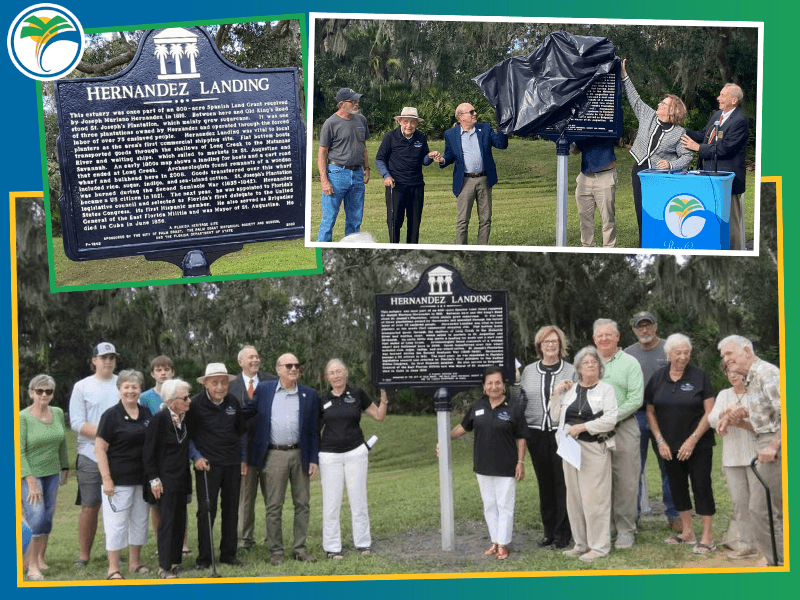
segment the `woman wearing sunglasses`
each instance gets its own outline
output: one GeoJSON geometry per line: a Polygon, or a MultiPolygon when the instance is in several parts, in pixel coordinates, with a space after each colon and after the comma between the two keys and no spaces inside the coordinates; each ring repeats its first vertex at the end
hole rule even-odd
{"type": "Polygon", "coordinates": [[[44,556],[47,545],[48,536],[51,531],[59,484],[63,485],[67,481],[68,466],[65,419],[61,408],[50,406],[55,386],[54,378],[40,373],[29,382],[28,391],[31,405],[20,413],[20,433],[21,491],[23,512],[33,537],[24,558],[24,566],[27,570],[28,580],[41,582],[44,578],[41,571],[48,568],[44,561],[44,556]]]}

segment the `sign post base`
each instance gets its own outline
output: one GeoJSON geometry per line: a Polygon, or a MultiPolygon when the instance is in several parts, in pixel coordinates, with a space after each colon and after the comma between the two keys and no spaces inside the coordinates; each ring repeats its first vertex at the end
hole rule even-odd
{"type": "Polygon", "coordinates": [[[439,452],[439,472],[440,494],[442,551],[454,551],[455,547],[454,522],[454,502],[451,441],[450,435],[451,427],[451,410],[450,393],[447,388],[439,388],[434,396],[435,408],[437,415],[437,437],[439,452]]]}

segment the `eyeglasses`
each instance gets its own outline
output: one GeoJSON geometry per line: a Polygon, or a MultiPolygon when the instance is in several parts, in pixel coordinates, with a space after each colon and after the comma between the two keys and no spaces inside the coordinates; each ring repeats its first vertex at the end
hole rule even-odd
{"type": "Polygon", "coordinates": [[[32,391],[35,393],[33,394],[39,395],[43,395],[52,396],[55,390],[51,389],[36,389],[32,391]]]}
{"type": "Polygon", "coordinates": [[[284,363],[283,365],[279,365],[289,370],[291,370],[295,369],[300,370],[301,366],[300,363],[284,363]]]}
{"type": "Polygon", "coordinates": [[[637,329],[642,329],[651,328],[655,326],[655,325],[656,324],[647,322],[645,323],[639,323],[641,324],[635,326],[634,328],[637,329]]]}
{"type": "Polygon", "coordinates": [[[118,510],[115,506],[111,498],[113,497],[109,496],[108,497],[108,501],[111,508],[114,513],[117,513],[118,511],[118,510]]]}
{"type": "Polygon", "coordinates": [[[558,345],[560,341],[556,340],[545,340],[541,342],[541,345],[545,346],[558,345]]]}
{"type": "Polygon", "coordinates": [[[359,100],[346,100],[343,102],[348,103],[355,104],[359,104],[359,100]]]}
{"type": "Polygon", "coordinates": [[[476,116],[477,114],[477,112],[474,108],[473,110],[467,111],[466,111],[459,113],[459,116],[466,114],[473,115],[471,116],[476,116]]]}
{"type": "Polygon", "coordinates": [[[175,397],[175,400],[184,401],[188,401],[190,400],[190,396],[188,395],[181,397],[175,397]]]}

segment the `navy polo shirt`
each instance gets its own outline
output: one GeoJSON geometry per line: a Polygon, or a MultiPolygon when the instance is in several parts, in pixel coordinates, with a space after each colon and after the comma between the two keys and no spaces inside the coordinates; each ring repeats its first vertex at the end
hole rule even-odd
{"type": "Polygon", "coordinates": [[[585,138],[587,139],[575,141],[576,146],[581,152],[581,173],[586,174],[595,173],[606,168],[610,164],[616,160],[614,149],[614,140],[607,138],[585,138]]]}
{"type": "MultiPolygon", "coordinates": [[[[669,365],[654,373],[644,390],[644,403],[654,405],[656,418],[660,431],[674,456],[681,446],[696,429],[705,412],[703,402],[706,398],[715,397],[716,393],[707,374],[689,363],[679,381],[673,382],[669,375],[669,365]]],[[[695,448],[708,448],[715,445],[713,430],[709,428],[697,442],[695,448]]]]}
{"type": "MultiPolygon", "coordinates": [[[[404,185],[424,185],[422,170],[423,163],[429,152],[426,136],[417,130],[408,140],[398,126],[385,135],[376,155],[376,165],[383,179],[390,175],[398,183],[404,185]],[[386,169],[381,169],[381,162],[385,165],[386,169]]],[[[427,159],[429,165],[431,160],[427,159]]]]}
{"type": "Polygon", "coordinates": [[[142,456],[146,433],[146,429],[152,417],[150,410],[146,407],[140,404],[137,419],[132,419],[120,402],[103,413],[98,426],[97,435],[108,443],[107,455],[110,474],[115,485],[131,486],[144,484],[145,480],[142,456]]]}
{"type": "Polygon", "coordinates": [[[474,471],[480,475],[507,477],[514,477],[518,459],[517,440],[525,438],[527,434],[527,423],[524,416],[524,409],[520,403],[510,403],[507,398],[493,410],[489,398],[485,396],[476,401],[465,416],[461,424],[466,431],[474,431],[474,444],[473,453],[474,471]]]}
{"type": "Polygon", "coordinates": [[[360,426],[361,415],[373,402],[365,392],[359,388],[347,386],[341,396],[334,395],[332,391],[319,399],[320,412],[319,420],[322,430],[321,434],[320,451],[338,453],[348,452],[356,448],[364,442],[364,436],[360,426]]]}

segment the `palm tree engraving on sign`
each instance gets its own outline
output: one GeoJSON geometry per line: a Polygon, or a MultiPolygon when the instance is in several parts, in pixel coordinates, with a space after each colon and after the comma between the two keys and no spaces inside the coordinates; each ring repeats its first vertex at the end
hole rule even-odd
{"type": "Polygon", "coordinates": [[[155,50],[155,55],[160,61],[160,72],[158,79],[165,80],[195,78],[199,78],[200,74],[196,68],[196,59],[199,54],[196,35],[190,31],[182,28],[168,28],[154,36],[155,50]],[[175,73],[168,73],[166,60],[167,56],[172,56],[175,66],[175,73]],[[182,57],[188,57],[190,70],[187,74],[183,72],[181,61],[182,57]]]}

